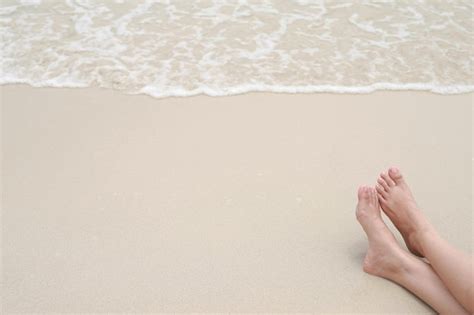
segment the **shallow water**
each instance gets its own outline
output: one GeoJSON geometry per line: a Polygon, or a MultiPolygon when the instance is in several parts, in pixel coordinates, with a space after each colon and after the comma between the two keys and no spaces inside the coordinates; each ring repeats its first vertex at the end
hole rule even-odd
{"type": "Polygon", "coordinates": [[[439,93],[460,93],[474,90],[473,64],[473,3],[469,1],[319,1],[241,1],[237,2],[225,1],[86,1],[82,0],[54,1],[29,0],[25,1],[2,1],[0,9],[0,83],[28,83],[35,86],[81,87],[96,86],[121,90],[130,93],[144,93],[157,97],[200,94],[223,95],[254,91],[299,92],[341,92],[366,93],[378,89],[406,89],[427,90],[439,93]]]}

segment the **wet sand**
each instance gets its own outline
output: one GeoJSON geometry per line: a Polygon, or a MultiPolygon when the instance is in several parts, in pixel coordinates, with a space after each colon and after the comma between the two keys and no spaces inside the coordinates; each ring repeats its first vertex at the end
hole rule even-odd
{"type": "Polygon", "coordinates": [[[472,94],[444,96],[418,92],[378,92],[366,95],[301,94],[297,95],[257,93],[228,97],[197,97],[158,99],[95,89],[61,89],[2,86],[1,90],[2,128],[2,296],[4,313],[30,312],[260,312],[433,313],[431,309],[404,289],[390,282],[362,273],[361,264],[367,245],[365,235],[355,219],[356,188],[362,184],[373,184],[379,172],[396,164],[404,171],[421,206],[443,236],[462,249],[471,251],[474,238],[472,227],[472,94]]]}

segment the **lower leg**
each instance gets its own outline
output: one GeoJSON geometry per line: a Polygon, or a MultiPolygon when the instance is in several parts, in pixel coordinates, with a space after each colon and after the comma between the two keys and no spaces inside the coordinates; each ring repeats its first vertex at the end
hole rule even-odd
{"type": "Polygon", "coordinates": [[[418,235],[418,241],[423,252],[437,274],[455,297],[469,312],[474,312],[474,279],[472,258],[452,246],[445,240],[432,228],[418,235]]]}
{"type": "Polygon", "coordinates": [[[440,314],[469,314],[453,296],[446,287],[443,282],[434,271],[429,264],[427,264],[410,254],[406,252],[407,257],[405,262],[402,267],[402,272],[393,275],[389,275],[388,278],[393,281],[406,288],[428,304],[440,314]]]}
{"type": "Polygon", "coordinates": [[[388,279],[404,287],[416,295],[432,307],[438,312],[442,314],[468,314],[465,310],[450,293],[441,280],[429,265],[418,259],[401,248],[381,218],[379,205],[376,193],[372,188],[364,187],[359,190],[359,202],[356,213],[357,218],[367,235],[369,243],[369,247],[368,252],[364,261],[364,271],[370,274],[388,279]]]}

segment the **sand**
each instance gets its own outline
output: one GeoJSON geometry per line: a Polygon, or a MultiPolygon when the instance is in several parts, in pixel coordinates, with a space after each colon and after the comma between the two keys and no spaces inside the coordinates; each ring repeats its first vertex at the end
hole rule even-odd
{"type": "Polygon", "coordinates": [[[228,97],[198,97],[157,99],[145,96],[126,95],[108,90],[32,88],[24,86],[5,86],[1,88],[2,128],[2,292],[4,313],[27,312],[258,312],[433,313],[429,307],[396,284],[362,273],[361,264],[367,245],[365,235],[355,219],[356,188],[362,184],[373,184],[379,172],[395,164],[404,171],[422,208],[443,236],[463,250],[472,251],[472,94],[446,96],[417,92],[380,92],[364,95],[301,94],[297,95],[257,93],[228,97]]]}

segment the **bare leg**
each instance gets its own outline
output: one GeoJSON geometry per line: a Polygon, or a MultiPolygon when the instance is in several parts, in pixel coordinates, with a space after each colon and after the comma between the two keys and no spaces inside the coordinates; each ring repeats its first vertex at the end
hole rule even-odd
{"type": "Polygon", "coordinates": [[[426,257],[435,271],[452,294],[469,312],[474,312],[474,291],[473,287],[474,277],[473,271],[472,258],[454,248],[441,237],[439,235],[420,210],[416,203],[410,190],[399,170],[395,168],[390,168],[388,173],[382,173],[379,179],[376,188],[381,206],[384,211],[401,233],[404,238],[408,248],[414,253],[420,256],[426,257]]]}
{"type": "Polygon", "coordinates": [[[377,193],[373,188],[365,187],[361,187],[358,192],[359,202],[357,206],[356,214],[357,218],[367,235],[369,244],[369,248],[365,258],[363,267],[364,271],[370,274],[391,280],[404,287],[419,297],[441,314],[468,314],[464,308],[453,297],[440,279],[430,266],[401,248],[394,237],[381,218],[379,202],[377,198],[377,193]]]}

